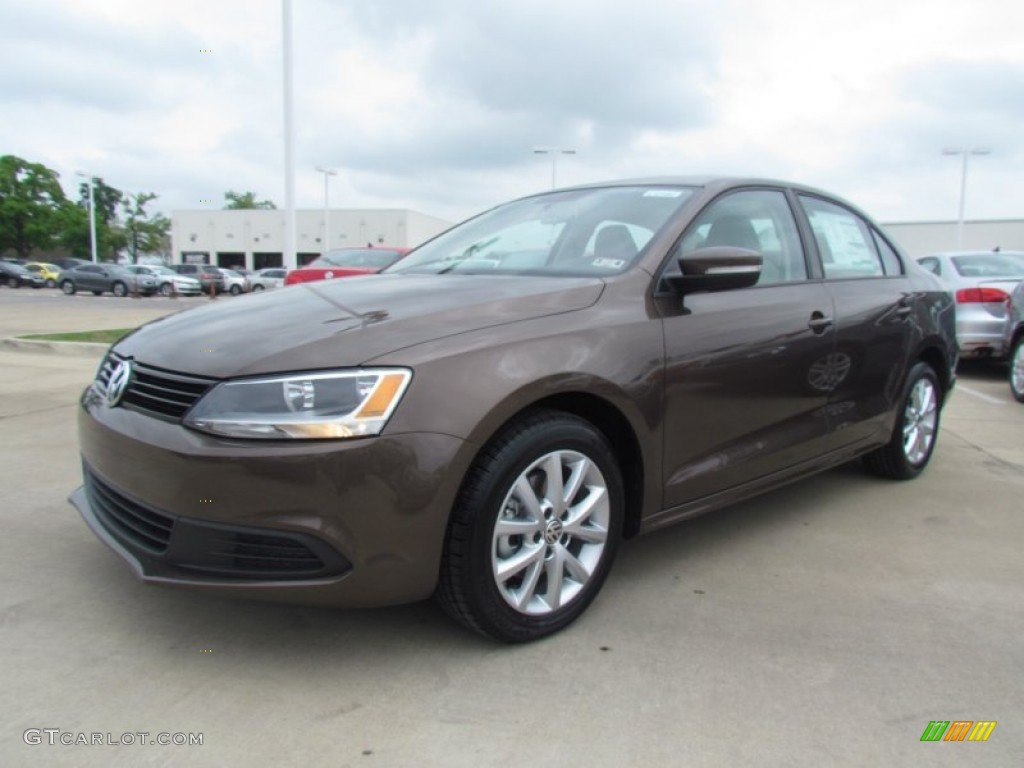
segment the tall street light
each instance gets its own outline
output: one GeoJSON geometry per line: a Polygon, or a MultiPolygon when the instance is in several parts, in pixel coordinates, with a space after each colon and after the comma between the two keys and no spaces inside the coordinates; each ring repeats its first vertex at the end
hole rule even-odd
{"type": "Polygon", "coordinates": [[[550,147],[538,147],[533,149],[533,154],[550,155],[552,160],[552,189],[556,188],[557,168],[557,161],[558,155],[575,155],[577,150],[573,149],[550,147]]]}
{"type": "Polygon", "coordinates": [[[330,237],[329,212],[329,177],[337,175],[337,171],[331,168],[320,166],[316,166],[315,170],[324,175],[324,232],[323,247],[322,251],[324,256],[328,253],[330,237]]]}
{"type": "Polygon", "coordinates": [[[284,130],[285,197],[285,237],[283,265],[288,271],[297,268],[296,239],[296,221],[294,181],[294,145],[292,59],[292,0],[282,0],[283,104],[284,130]]]}
{"type": "Polygon", "coordinates": [[[97,245],[96,222],[94,199],[94,176],[76,170],[75,175],[87,179],[88,193],[88,201],[90,216],[90,231],[91,253],[91,259],[94,264],[98,261],[97,254],[97,245]]]}
{"type": "Polygon", "coordinates": [[[987,155],[991,153],[990,148],[978,147],[973,147],[969,148],[947,148],[942,151],[942,155],[958,155],[962,156],[962,168],[957,235],[958,245],[958,249],[963,249],[963,239],[965,215],[965,204],[966,186],[968,166],[968,157],[971,155],[987,155]]]}

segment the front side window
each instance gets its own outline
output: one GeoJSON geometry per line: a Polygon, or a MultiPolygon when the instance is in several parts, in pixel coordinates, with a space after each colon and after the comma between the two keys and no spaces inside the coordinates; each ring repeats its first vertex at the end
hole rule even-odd
{"type": "Polygon", "coordinates": [[[807,278],[806,261],[794,218],[785,194],[777,190],[743,190],[717,199],[701,212],[685,234],[669,266],[669,270],[678,270],[674,265],[676,257],[703,247],[728,246],[743,248],[759,252],[763,259],[761,273],[757,285],[763,285],[801,281],[807,278]]]}
{"type": "Polygon", "coordinates": [[[809,221],[821,257],[825,278],[856,278],[885,276],[885,272],[878,254],[868,225],[858,216],[844,207],[813,197],[801,195],[800,200],[809,221]]]}
{"type": "Polygon", "coordinates": [[[386,271],[437,274],[449,273],[605,276],[622,273],[635,263],[652,237],[693,196],[691,187],[638,185],[558,191],[523,199],[497,207],[450,230],[419,248],[386,271]]]}
{"type": "Polygon", "coordinates": [[[953,256],[951,260],[957,272],[964,277],[1001,278],[1019,278],[1024,277],[1024,258],[1007,254],[994,252],[987,253],[953,256]]]}
{"type": "Polygon", "coordinates": [[[935,257],[927,257],[918,260],[918,264],[926,270],[936,275],[941,275],[942,272],[941,267],[941,263],[939,259],[935,257]]]}

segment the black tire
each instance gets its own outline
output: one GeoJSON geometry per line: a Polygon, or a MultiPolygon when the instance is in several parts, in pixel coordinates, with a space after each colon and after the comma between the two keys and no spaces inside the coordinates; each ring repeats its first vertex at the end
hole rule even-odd
{"type": "Polygon", "coordinates": [[[73,282],[69,280],[65,280],[61,282],[60,287],[62,291],[65,295],[74,295],[76,292],[76,288],[73,282]]]}
{"type": "Polygon", "coordinates": [[[161,296],[168,297],[172,295],[173,291],[173,286],[171,282],[166,282],[161,284],[159,291],[161,296]]]}
{"type": "Polygon", "coordinates": [[[910,370],[901,395],[899,411],[889,444],[864,456],[864,463],[871,472],[885,478],[902,480],[911,479],[919,475],[927,465],[934,450],[938,435],[943,392],[934,369],[926,363],[918,362],[910,370]],[[908,449],[907,440],[913,440],[914,444],[908,449]]]}
{"type": "Polygon", "coordinates": [[[20,288],[20,283],[17,277],[8,277],[7,284],[10,288],[15,289],[20,288]]]}
{"type": "Polygon", "coordinates": [[[53,288],[57,287],[57,283],[55,279],[50,278],[45,280],[45,288],[53,288]]]}
{"type": "Polygon", "coordinates": [[[1020,335],[1014,343],[1009,360],[1009,383],[1012,396],[1019,402],[1024,403],[1024,335],[1020,335]]]}
{"type": "Polygon", "coordinates": [[[230,294],[234,296],[239,295],[242,291],[241,287],[237,285],[232,285],[229,290],[230,294]]]}
{"type": "Polygon", "coordinates": [[[603,434],[586,420],[557,411],[536,409],[505,428],[481,452],[465,477],[448,525],[436,598],[446,613],[465,626],[487,637],[511,643],[532,641],[557,632],[579,617],[598,593],[611,568],[621,535],[624,505],[623,482],[614,452],[603,434]],[[559,472],[562,481],[586,471],[586,483],[577,482],[578,493],[555,508],[547,500],[549,474],[540,463],[559,472]],[[527,533],[500,535],[497,523],[507,526],[530,526],[527,533]],[[510,575],[500,582],[495,573],[501,564],[510,565],[521,560],[523,564],[509,569],[510,575]],[[574,521],[570,517],[573,499],[587,512],[574,521]],[[527,488],[536,506],[525,504],[519,488],[527,488]],[[517,588],[521,597],[520,608],[513,605],[517,588]],[[603,485],[605,493],[594,491],[603,485]]]}
{"type": "Polygon", "coordinates": [[[114,282],[111,288],[111,291],[115,297],[123,297],[127,295],[128,289],[126,285],[122,282],[114,282]]]}
{"type": "Polygon", "coordinates": [[[260,284],[255,284],[257,285],[253,285],[252,290],[253,292],[262,291],[266,288],[264,286],[260,284]]]}
{"type": "Polygon", "coordinates": [[[92,292],[94,296],[101,296],[103,293],[103,291],[97,290],[93,290],[92,292]]]}

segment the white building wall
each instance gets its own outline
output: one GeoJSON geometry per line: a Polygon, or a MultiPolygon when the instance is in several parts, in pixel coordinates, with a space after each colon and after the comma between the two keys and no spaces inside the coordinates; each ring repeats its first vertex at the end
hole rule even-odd
{"type": "MultiPolygon", "coordinates": [[[[940,222],[902,222],[883,224],[884,228],[913,259],[933,253],[961,250],[958,246],[957,221],[940,222]]],[[[966,221],[964,227],[963,250],[991,250],[997,247],[1003,250],[1024,250],[1024,220],[992,220],[988,221],[966,221]]]]}
{"type": "MultiPolygon", "coordinates": [[[[172,212],[171,245],[173,262],[180,262],[187,259],[202,260],[217,264],[240,262],[248,269],[281,264],[284,247],[285,211],[276,210],[181,210],[172,212]]],[[[364,247],[368,244],[413,247],[451,226],[450,222],[413,211],[401,209],[349,209],[330,211],[329,248],[364,247]]],[[[296,211],[296,248],[302,262],[324,251],[324,211],[314,209],[296,211]]]]}

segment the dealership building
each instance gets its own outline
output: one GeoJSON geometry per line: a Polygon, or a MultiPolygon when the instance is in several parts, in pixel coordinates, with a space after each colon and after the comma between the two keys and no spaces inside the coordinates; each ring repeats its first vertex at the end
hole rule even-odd
{"type": "MultiPolygon", "coordinates": [[[[286,212],[278,209],[264,210],[176,210],[171,213],[171,262],[210,263],[225,267],[239,267],[251,270],[284,266],[286,212]]],[[[330,210],[326,221],[322,210],[296,210],[295,243],[299,265],[307,264],[327,250],[350,247],[383,246],[413,247],[449,228],[452,222],[410,210],[400,209],[356,209],[330,210]]]]}

